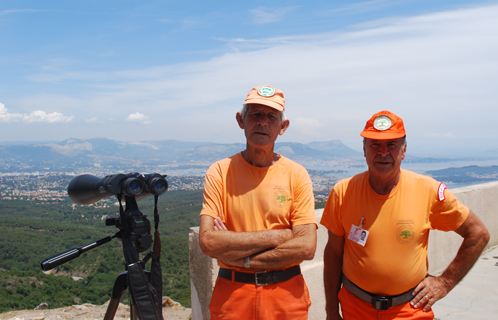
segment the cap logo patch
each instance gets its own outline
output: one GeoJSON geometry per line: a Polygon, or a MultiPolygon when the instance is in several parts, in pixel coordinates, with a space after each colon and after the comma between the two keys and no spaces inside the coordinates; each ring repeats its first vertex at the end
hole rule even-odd
{"type": "Polygon", "coordinates": [[[373,123],[374,128],[380,131],[384,131],[389,129],[392,125],[392,120],[388,117],[384,115],[380,115],[382,116],[378,116],[374,121],[374,125],[373,123]]]}
{"type": "Polygon", "coordinates": [[[267,86],[264,86],[260,88],[259,87],[258,91],[257,91],[260,96],[266,97],[270,97],[274,95],[275,93],[275,88],[267,86]]]}
{"type": "Polygon", "coordinates": [[[438,197],[440,202],[444,201],[445,199],[445,197],[444,192],[446,188],[447,190],[447,186],[444,183],[440,183],[439,187],[438,188],[438,197]]]}

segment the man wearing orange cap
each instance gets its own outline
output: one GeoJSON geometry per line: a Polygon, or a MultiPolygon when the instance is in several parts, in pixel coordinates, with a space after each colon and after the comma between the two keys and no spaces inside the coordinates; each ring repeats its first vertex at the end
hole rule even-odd
{"type": "Polygon", "coordinates": [[[433,319],[432,305],[447,294],[467,273],[475,262],[489,240],[489,234],[486,228],[473,212],[457,200],[444,184],[427,177],[399,168],[406,152],[406,135],[402,119],[387,110],[371,116],[361,134],[364,138],[363,147],[368,170],[351,178],[343,180],[336,184],[330,194],[320,222],[329,230],[329,239],[324,252],[324,278],[327,319],[433,319]],[[430,229],[454,231],[464,238],[463,242],[454,260],[439,277],[428,276],[427,246],[430,229]],[[342,318],[339,311],[339,302],[341,307],[342,318]]]}
{"type": "Polygon", "coordinates": [[[211,319],[307,319],[310,304],[309,293],[301,273],[299,264],[304,260],[313,259],[316,246],[316,221],[314,211],[314,199],[311,181],[307,172],[302,166],[274,152],[276,138],[285,132],[290,122],[284,117],[285,103],[283,92],[270,86],[261,86],[252,89],[244,102],[242,111],[236,114],[237,123],[244,131],[246,139],[246,149],[235,155],[217,162],[211,166],[206,174],[200,228],[200,245],[204,254],[218,259],[220,268],[210,305],[211,319]]]}

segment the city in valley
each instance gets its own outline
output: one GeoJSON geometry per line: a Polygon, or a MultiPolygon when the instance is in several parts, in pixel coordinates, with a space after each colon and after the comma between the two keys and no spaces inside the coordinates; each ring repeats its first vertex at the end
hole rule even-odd
{"type": "MultiPolygon", "coordinates": [[[[71,180],[78,175],[56,172],[46,172],[42,173],[36,172],[34,173],[6,173],[0,174],[0,200],[21,200],[42,202],[52,202],[63,201],[68,199],[67,188],[71,180]]],[[[204,175],[168,175],[166,178],[169,185],[168,190],[199,190],[203,189],[204,183],[204,175]]],[[[322,199],[339,179],[330,175],[329,171],[309,170],[310,175],[317,200],[322,199]]],[[[106,206],[105,201],[99,201],[92,205],[96,206],[106,206]]],[[[105,174],[98,172],[91,173],[98,177],[104,177],[105,174]]],[[[115,201],[113,198],[108,201],[115,201]]]]}
{"type": "MultiPolygon", "coordinates": [[[[204,176],[210,164],[241,151],[246,147],[242,144],[220,144],[205,142],[187,142],[172,140],[140,142],[124,142],[106,139],[92,139],[87,140],[69,139],[60,142],[30,143],[24,145],[8,144],[0,144],[0,200],[61,201],[67,198],[67,186],[74,177],[83,174],[90,174],[99,177],[120,173],[140,172],[144,174],[156,172],[167,176],[170,190],[202,190],[204,181],[204,176]]],[[[339,140],[304,143],[276,142],[275,151],[304,166],[309,172],[317,202],[323,202],[336,182],[366,170],[365,160],[362,152],[349,148],[339,140]]],[[[449,188],[498,180],[498,150],[493,150],[473,158],[423,158],[408,154],[402,165],[402,168],[429,175],[447,184],[449,188]]]]}

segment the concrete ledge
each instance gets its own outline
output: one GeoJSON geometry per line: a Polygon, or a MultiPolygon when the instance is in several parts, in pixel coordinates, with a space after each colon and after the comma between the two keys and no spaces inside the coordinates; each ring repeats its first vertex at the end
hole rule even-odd
{"type": "MultiPolygon", "coordinates": [[[[199,246],[198,227],[191,229],[189,238],[190,254],[190,268],[192,295],[192,320],[209,319],[209,303],[218,270],[216,260],[203,255],[199,246]]],[[[498,181],[484,184],[450,190],[458,199],[467,206],[482,220],[489,230],[491,237],[490,241],[485,251],[490,247],[498,245],[498,181]]],[[[323,253],[328,237],[328,230],[319,224],[317,249],[314,260],[306,261],[301,265],[304,277],[309,289],[312,303],[309,314],[309,319],[323,320],[325,313],[325,304],[323,284],[323,253]]],[[[443,232],[434,230],[430,232],[428,253],[429,267],[429,272],[434,275],[442,273],[447,266],[453,259],[463,239],[453,232],[443,232]]],[[[323,209],[317,209],[316,213],[318,222],[321,217],[323,209]]]]}
{"type": "Polygon", "coordinates": [[[199,227],[194,227],[190,229],[189,240],[189,261],[190,273],[191,293],[192,315],[192,320],[210,319],[209,306],[215,281],[219,268],[215,259],[208,257],[203,254],[199,245],[199,227]]]}

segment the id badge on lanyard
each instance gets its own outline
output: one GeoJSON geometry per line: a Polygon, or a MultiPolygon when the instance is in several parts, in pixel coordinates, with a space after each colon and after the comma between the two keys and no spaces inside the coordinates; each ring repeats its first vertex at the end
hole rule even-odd
{"type": "Polygon", "coordinates": [[[364,223],[366,218],[362,218],[361,222],[359,226],[357,226],[353,224],[349,233],[348,239],[361,245],[361,246],[365,246],[369,233],[369,231],[364,229],[363,228],[364,223]]]}

